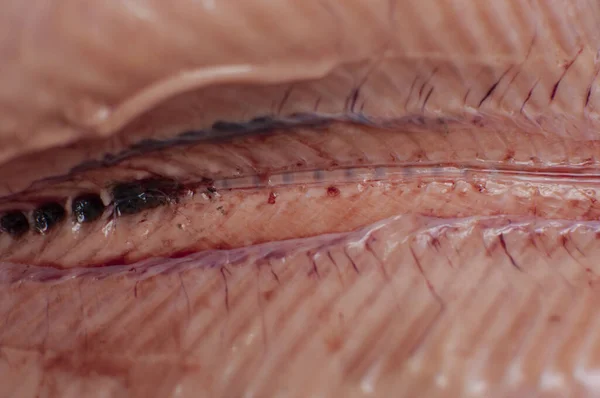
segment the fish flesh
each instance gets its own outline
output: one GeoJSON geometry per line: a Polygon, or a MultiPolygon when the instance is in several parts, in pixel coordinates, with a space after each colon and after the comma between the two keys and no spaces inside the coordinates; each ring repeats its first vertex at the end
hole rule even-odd
{"type": "Polygon", "coordinates": [[[76,0],[32,1],[0,1],[0,270],[0,397],[83,396],[263,397],[267,396],[544,397],[600,395],[600,352],[598,302],[600,239],[600,139],[598,135],[600,4],[592,1],[332,0],[171,1],[133,0],[84,4],[76,0]]]}

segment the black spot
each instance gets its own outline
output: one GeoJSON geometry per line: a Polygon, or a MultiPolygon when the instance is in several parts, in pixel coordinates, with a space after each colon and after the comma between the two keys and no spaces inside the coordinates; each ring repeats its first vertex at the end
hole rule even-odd
{"type": "Polygon", "coordinates": [[[162,148],[166,146],[166,142],[153,139],[144,139],[136,143],[131,146],[131,149],[157,149],[162,148]]]}
{"type": "Polygon", "coordinates": [[[591,87],[590,87],[587,92],[585,104],[585,107],[587,107],[589,103],[591,94],[591,89],[592,91],[591,87]]]}
{"type": "Polygon", "coordinates": [[[4,231],[15,237],[19,237],[26,233],[29,229],[29,223],[25,215],[20,211],[10,211],[2,216],[0,219],[0,228],[4,231]]]}
{"type": "Polygon", "coordinates": [[[252,124],[270,124],[274,122],[274,121],[273,117],[269,116],[262,116],[254,118],[249,122],[252,124]]]}
{"type": "Polygon", "coordinates": [[[246,130],[246,126],[244,124],[232,122],[218,121],[217,121],[213,123],[212,128],[214,130],[228,132],[240,132],[246,130]]]}
{"type": "Polygon", "coordinates": [[[289,114],[289,118],[294,119],[295,119],[306,120],[304,119],[311,120],[316,119],[315,114],[313,114],[305,112],[296,112],[289,114]]]}
{"type": "Polygon", "coordinates": [[[184,138],[194,138],[202,136],[204,133],[203,131],[199,130],[187,130],[189,131],[185,131],[179,134],[179,137],[184,138]]]}
{"type": "Polygon", "coordinates": [[[279,128],[284,128],[287,126],[285,122],[276,119],[270,116],[260,116],[252,119],[248,125],[247,130],[254,132],[264,132],[279,128]]]}
{"type": "Polygon", "coordinates": [[[555,96],[557,92],[558,87],[561,81],[562,80],[558,80],[554,85],[552,90],[550,99],[551,101],[554,100],[555,96]]]}
{"type": "Polygon", "coordinates": [[[34,227],[39,233],[44,233],[48,231],[54,226],[65,218],[66,213],[63,207],[59,204],[54,202],[50,202],[42,205],[33,212],[34,227]]]}
{"type": "Polygon", "coordinates": [[[72,203],[72,212],[77,222],[82,223],[92,222],[101,216],[105,207],[100,197],[95,194],[85,194],[75,198],[72,203]]]}
{"type": "Polygon", "coordinates": [[[178,184],[172,180],[162,179],[146,179],[137,181],[122,183],[115,186],[112,191],[113,201],[117,215],[135,214],[145,210],[155,208],[168,203],[175,199],[180,188],[178,184]]]}

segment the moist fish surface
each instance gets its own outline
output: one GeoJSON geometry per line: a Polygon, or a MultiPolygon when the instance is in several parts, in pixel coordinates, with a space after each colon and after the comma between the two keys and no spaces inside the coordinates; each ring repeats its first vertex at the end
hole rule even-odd
{"type": "Polygon", "coordinates": [[[0,1],[0,55],[4,60],[0,77],[0,249],[0,396],[167,396],[180,397],[357,396],[448,397],[594,396],[599,394],[598,288],[599,224],[598,56],[600,5],[589,1],[303,1],[111,1],[87,6],[71,0],[20,2],[0,1]]]}

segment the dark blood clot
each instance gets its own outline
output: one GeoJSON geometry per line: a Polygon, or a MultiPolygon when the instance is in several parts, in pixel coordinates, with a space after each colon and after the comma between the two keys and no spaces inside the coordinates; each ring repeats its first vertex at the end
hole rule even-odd
{"type": "Polygon", "coordinates": [[[92,222],[101,216],[105,207],[100,197],[95,194],[85,194],[74,198],[72,205],[72,210],[75,220],[80,223],[92,222]]]}
{"type": "Polygon", "coordinates": [[[65,209],[59,204],[55,202],[50,202],[42,205],[33,211],[33,217],[34,227],[37,231],[41,233],[45,233],[64,219],[66,214],[65,209]]]}
{"type": "Polygon", "coordinates": [[[26,216],[20,211],[11,211],[4,214],[0,219],[0,229],[3,231],[8,233],[14,237],[19,237],[26,233],[29,229],[29,223],[26,216]]]}

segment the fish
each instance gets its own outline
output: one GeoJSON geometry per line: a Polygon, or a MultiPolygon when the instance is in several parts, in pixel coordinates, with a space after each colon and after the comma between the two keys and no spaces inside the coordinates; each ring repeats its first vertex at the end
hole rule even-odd
{"type": "Polygon", "coordinates": [[[2,73],[0,83],[0,216],[19,214],[19,233],[0,232],[0,365],[0,396],[300,396],[486,396],[597,396],[598,252],[600,245],[600,142],[598,135],[600,5],[590,1],[330,0],[294,2],[288,0],[214,1],[110,1],[85,6],[69,0],[0,3],[2,73]],[[47,234],[29,230],[29,222],[44,203],[59,203],[64,213],[47,234]]]}

